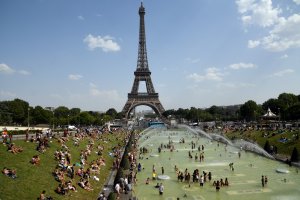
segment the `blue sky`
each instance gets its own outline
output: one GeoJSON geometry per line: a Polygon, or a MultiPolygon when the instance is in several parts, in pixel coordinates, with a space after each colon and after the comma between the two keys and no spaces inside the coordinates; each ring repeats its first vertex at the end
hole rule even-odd
{"type": "MultiPolygon", "coordinates": [[[[207,107],[238,104],[251,100],[262,103],[270,98],[275,98],[282,92],[300,94],[300,68],[299,64],[300,48],[300,0],[187,0],[170,0],[156,1],[144,0],[147,48],[149,65],[154,86],[165,109],[197,107],[203,108],[207,107]]],[[[138,9],[142,1],[132,0],[26,0],[0,0],[0,101],[22,98],[29,102],[31,106],[56,106],[78,107],[84,110],[105,111],[112,107],[121,111],[127,99],[127,93],[131,91],[137,62],[139,22],[138,9]]]]}

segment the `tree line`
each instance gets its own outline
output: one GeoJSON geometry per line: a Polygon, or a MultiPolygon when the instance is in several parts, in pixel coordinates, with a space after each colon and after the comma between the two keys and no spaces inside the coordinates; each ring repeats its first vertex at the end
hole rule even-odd
{"type": "Polygon", "coordinates": [[[176,110],[173,109],[165,111],[163,115],[166,117],[173,116],[178,119],[186,119],[191,122],[208,121],[256,121],[260,119],[262,115],[266,113],[269,107],[271,111],[279,117],[279,120],[286,121],[294,121],[300,119],[300,95],[296,95],[291,93],[281,93],[277,98],[273,98],[269,99],[262,104],[257,104],[254,100],[249,100],[243,104],[239,105],[227,106],[216,106],[214,105],[210,107],[205,109],[192,107],[190,109],[186,109],[180,108],[176,110]]]}
{"type": "MultiPolygon", "coordinates": [[[[262,115],[266,113],[267,109],[270,108],[272,112],[280,117],[280,120],[287,121],[300,120],[300,95],[296,95],[291,93],[282,93],[276,98],[269,99],[262,104],[258,104],[254,101],[250,100],[241,105],[223,106],[218,106],[214,105],[208,108],[200,108],[192,107],[188,109],[180,108],[176,110],[174,109],[167,110],[163,113],[164,117],[172,116],[178,119],[185,119],[191,122],[208,121],[254,121],[259,120],[262,115]]],[[[76,125],[102,125],[105,123],[114,119],[122,119],[123,115],[121,112],[118,112],[113,108],[108,109],[107,111],[102,113],[94,111],[83,111],[79,108],[72,108],[70,109],[64,106],[60,106],[56,108],[48,107],[44,108],[40,106],[31,107],[28,102],[20,99],[15,99],[10,101],[0,101],[0,125],[21,125],[25,126],[29,124],[32,125],[44,124],[55,125],[55,127],[69,124],[76,125]]]]}
{"type": "Polygon", "coordinates": [[[103,113],[92,111],[83,111],[79,108],[72,108],[70,109],[64,106],[60,106],[56,108],[50,107],[44,108],[40,106],[31,107],[28,102],[20,99],[15,99],[10,101],[0,101],[0,125],[4,125],[6,126],[11,125],[22,126],[26,126],[30,123],[30,126],[41,124],[54,125],[55,127],[69,125],[80,125],[84,126],[89,125],[101,125],[116,118],[120,118],[120,114],[113,108],[108,109],[107,111],[103,113]]]}

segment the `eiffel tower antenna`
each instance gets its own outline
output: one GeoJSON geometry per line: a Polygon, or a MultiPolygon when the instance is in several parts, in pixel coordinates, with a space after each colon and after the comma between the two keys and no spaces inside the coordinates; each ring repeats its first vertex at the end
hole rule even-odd
{"type": "Polygon", "coordinates": [[[152,108],[157,115],[161,116],[165,110],[159,100],[159,95],[155,91],[151,78],[151,73],[149,69],[147,55],[146,45],[145,22],[144,18],[145,14],[145,9],[142,1],[139,10],[140,21],[139,32],[138,55],[137,63],[137,67],[134,73],[135,77],[133,85],[130,93],[128,93],[128,99],[122,111],[126,118],[128,118],[131,111],[136,107],[142,105],[148,106],[152,108]],[[139,92],[139,83],[143,80],[146,84],[146,89],[148,91],[143,93],[139,92]]]}

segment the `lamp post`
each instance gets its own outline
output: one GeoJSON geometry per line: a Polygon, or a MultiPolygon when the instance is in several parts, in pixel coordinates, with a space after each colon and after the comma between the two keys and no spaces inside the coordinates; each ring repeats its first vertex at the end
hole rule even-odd
{"type": "Polygon", "coordinates": [[[69,134],[69,113],[67,116],[67,130],[69,134]]]}
{"type": "Polygon", "coordinates": [[[53,113],[52,118],[52,124],[53,122],[52,127],[52,131],[54,131],[54,107],[52,107],[52,115],[53,113]]]}
{"type": "Polygon", "coordinates": [[[280,122],[281,118],[280,120],[281,116],[280,109],[279,107],[278,110],[279,114],[278,112],[279,118],[279,128],[281,128],[281,120],[280,122]]]}
{"type": "Polygon", "coordinates": [[[28,116],[27,115],[28,119],[28,125],[27,123],[28,127],[28,132],[29,130],[29,125],[30,125],[29,121],[29,117],[30,107],[28,107],[28,114],[27,112],[28,116]]]}

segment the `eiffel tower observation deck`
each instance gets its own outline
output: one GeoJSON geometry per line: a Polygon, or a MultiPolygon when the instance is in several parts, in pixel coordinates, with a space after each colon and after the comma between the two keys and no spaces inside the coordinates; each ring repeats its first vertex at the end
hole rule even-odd
{"type": "Polygon", "coordinates": [[[122,111],[127,119],[131,111],[136,107],[142,105],[149,106],[154,110],[157,115],[162,116],[162,113],[165,111],[159,99],[159,95],[155,90],[151,78],[151,73],[149,69],[147,55],[146,43],[145,24],[144,15],[145,17],[145,9],[142,2],[139,11],[140,20],[139,35],[139,41],[137,67],[134,73],[135,77],[131,92],[128,95],[128,99],[122,111]],[[139,86],[141,81],[144,81],[146,85],[146,92],[139,92],[139,86]]]}

